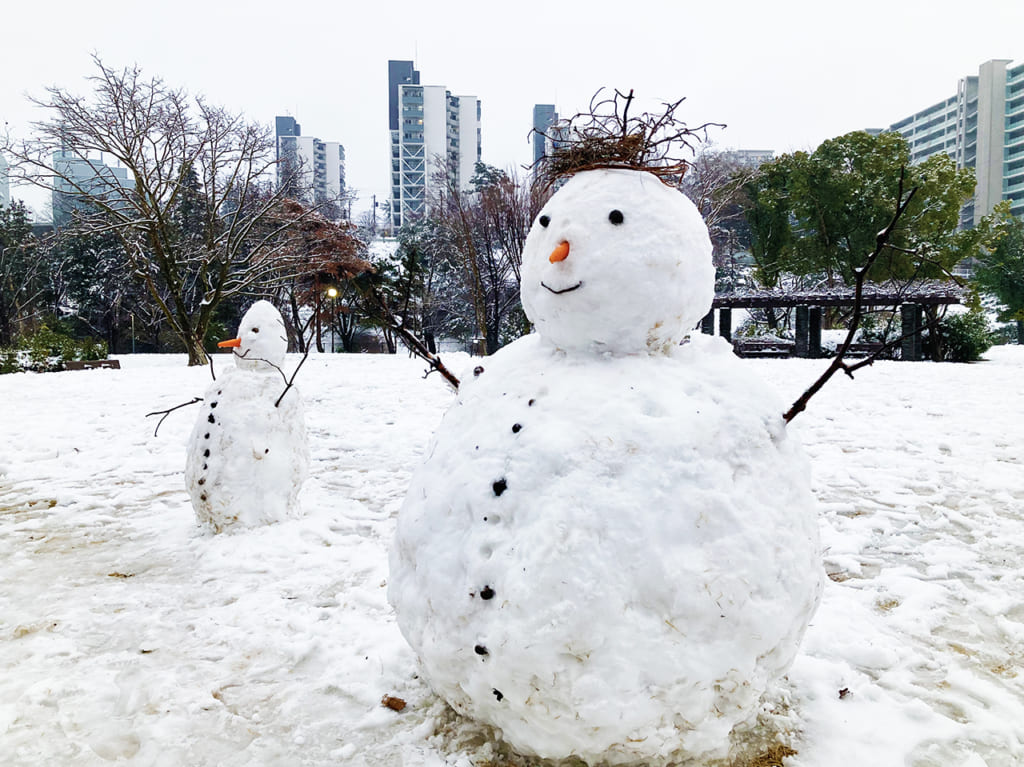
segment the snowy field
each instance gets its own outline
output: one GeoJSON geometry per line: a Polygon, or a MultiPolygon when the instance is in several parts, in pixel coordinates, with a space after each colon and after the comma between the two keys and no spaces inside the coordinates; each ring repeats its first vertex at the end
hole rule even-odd
{"type": "MultiPolygon", "coordinates": [[[[121,369],[0,377],[0,765],[102,765],[113,761],[149,767],[272,765],[490,766],[535,764],[506,754],[487,731],[456,717],[423,684],[386,600],[387,550],[409,476],[452,395],[438,376],[422,378],[423,363],[402,357],[323,355],[309,359],[296,381],[305,400],[313,463],[302,497],[304,519],[236,534],[213,536],[199,532],[184,487],[185,444],[198,408],[173,412],[154,437],[155,420],[144,415],[200,396],[210,381],[208,369],[187,369],[182,357],[123,356],[121,369]],[[400,713],[381,705],[385,695],[408,703],[400,713]]],[[[792,745],[788,767],[1009,767],[1024,760],[1024,348],[1001,346],[975,365],[880,362],[851,380],[835,378],[794,423],[811,457],[829,579],[823,601],[791,673],[765,705],[759,727],[768,740],[792,745]]],[[[824,368],[822,360],[746,360],[742,363],[792,401],[824,368]]],[[[448,361],[459,370],[468,360],[452,356],[448,361]]]]}

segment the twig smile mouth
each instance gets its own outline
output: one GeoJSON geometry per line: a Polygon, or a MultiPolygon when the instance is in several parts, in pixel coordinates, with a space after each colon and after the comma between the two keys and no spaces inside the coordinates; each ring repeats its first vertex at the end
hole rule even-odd
{"type": "Polygon", "coordinates": [[[574,285],[570,287],[562,289],[555,289],[549,286],[542,281],[541,281],[540,285],[554,294],[558,295],[570,292],[576,290],[582,286],[582,281],[578,282],[574,285]]]}

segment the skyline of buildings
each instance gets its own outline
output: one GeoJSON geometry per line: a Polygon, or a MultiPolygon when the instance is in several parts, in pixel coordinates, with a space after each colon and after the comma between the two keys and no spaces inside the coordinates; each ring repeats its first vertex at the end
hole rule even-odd
{"type": "Polygon", "coordinates": [[[915,164],[943,151],[955,160],[958,168],[974,168],[977,186],[974,197],[961,211],[961,226],[974,226],[1002,200],[1011,200],[1011,212],[1019,218],[1024,218],[1024,63],[1009,68],[1010,59],[993,59],[980,64],[977,75],[966,75],[960,79],[952,96],[891,124],[887,130],[900,133],[910,143],[911,163],[915,164]]]}
{"type": "Polygon", "coordinates": [[[481,161],[481,102],[476,96],[454,95],[445,85],[424,85],[412,60],[388,60],[389,129],[390,141],[390,228],[396,229],[424,215],[429,195],[436,182],[436,174],[444,173],[457,190],[465,189],[473,177],[476,163],[481,161]]]}
{"type": "MultiPolygon", "coordinates": [[[[959,167],[973,168],[977,177],[976,197],[963,208],[962,225],[973,226],[1000,201],[1009,200],[1014,215],[1024,219],[1024,63],[1014,64],[1012,59],[991,59],[980,64],[977,71],[959,79],[951,96],[892,123],[886,130],[898,132],[909,141],[912,162],[917,163],[941,151],[951,156],[959,167]]],[[[451,178],[460,190],[466,188],[482,155],[481,101],[476,96],[456,96],[444,85],[423,85],[414,61],[388,60],[389,100],[391,227],[397,227],[424,213],[436,157],[446,161],[451,178]]],[[[340,198],[346,190],[344,145],[304,135],[296,118],[278,115],[275,120],[278,184],[290,176],[295,195],[316,202],[340,198]]],[[[99,160],[64,157],[59,152],[53,156],[78,182],[131,184],[126,170],[99,160]]],[[[550,129],[559,119],[556,104],[533,104],[532,162],[551,152],[550,129]]],[[[73,186],[62,182],[53,185],[51,199],[58,226],[70,215],[73,186]]],[[[775,155],[770,150],[730,150],[730,155],[755,165],[775,155]]],[[[0,157],[0,204],[10,205],[11,192],[4,158],[0,157]]]]}

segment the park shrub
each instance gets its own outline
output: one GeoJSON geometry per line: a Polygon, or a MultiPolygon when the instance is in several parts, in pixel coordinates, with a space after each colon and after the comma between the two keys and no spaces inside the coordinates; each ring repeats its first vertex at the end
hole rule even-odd
{"type": "Polygon", "coordinates": [[[938,332],[941,338],[941,347],[944,351],[943,358],[948,361],[959,362],[972,362],[980,360],[982,355],[993,345],[993,335],[985,314],[979,310],[972,310],[967,312],[948,316],[939,323],[938,332]]]}
{"type": "Polygon", "coordinates": [[[94,338],[76,339],[52,329],[44,324],[38,330],[16,339],[12,347],[0,350],[0,374],[18,372],[50,372],[62,370],[66,360],[95,360],[107,358],[107,347],[105,342],[94,338]]]}

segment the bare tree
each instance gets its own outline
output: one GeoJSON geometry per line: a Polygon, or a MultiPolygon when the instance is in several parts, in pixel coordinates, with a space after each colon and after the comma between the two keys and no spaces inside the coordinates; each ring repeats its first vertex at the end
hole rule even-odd
{"type": "Polygon", "coordinates": [[[430,202],[430,216],[443,231],[443,237],[460,266],[478,337],[485,340],[487,353],[493,353],[501,346],[502,334],[508,322],[520,308],[519,299],[520,268],[526,236],[548,193],[547,188],[519,178],[515,171],[504,171],[478,163],[471,190],[460,189],[453,174],[443,171],[435,174],[435,191],[430,202]]]}
{"type": "Polygon", "coordinates": [[[295,222],[281,235],[279,260],[283,272],[277,280],[274,294],[279,302],[288,306],[286,325],[299,351],[307,351],[309,343],[314,343],[320,352],[324,351],[322,337],[324,328],[329,329],[338,319],[339,305],[343,311],[347,305],[329,297],[332,287],[337,295],[353,292],[349,283],[355,277],[374,268],[365,258],[367,248],[356,234],[356,227],[347,221],[334,221],[294,200],[284,200],[278,215],[285,221],[295,222]],[[310,322],[304,322],[301,317],[303,308],[311,311],[310,322]],[[312,339],[308,343],[303,328],[312,328],[312,339]]]}
{"type": "Polygon", "coordinates": [[[203,342],[218,304],[260,284],[288,278],[279,258],[289,247],[282,235],[309,213],[304,207],[294,215],[282,208],[283,194],[271,188],[275,160],[274,139],[270,129],[169,86],[159,78],[145,79],[137,66],[116,71],[94,56],[98,74],[90,78],[93,98],[87,99],[55,86],[47,89],[48,99],[31,99],[51,117],[34,125],[36,137],[18,142],[5,137],[0,147],[11,160],[11,178],[48,188],[55,185],[75,209],[84,232],[116,234],[134,275],[141,281],[187,353],[190,366],[207,362],[203,342]],[[128,175],[119,179],[106,163],[113,159],[128,175]]]}
{"type": "Polygon", "coordinates": [[[745,223],[744,212],[741,202],[744,188],[758,173],[756,168],[737,159],[729,152],[705,147],[693,160],[678,186],[694,203],[700,212],[708,228],[714,248],[715,267],[728,267],[730,258],[741,246],[736,231],[745,223]]]}

